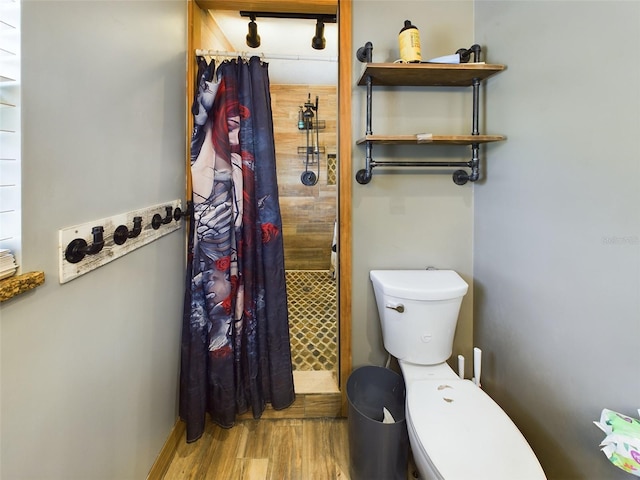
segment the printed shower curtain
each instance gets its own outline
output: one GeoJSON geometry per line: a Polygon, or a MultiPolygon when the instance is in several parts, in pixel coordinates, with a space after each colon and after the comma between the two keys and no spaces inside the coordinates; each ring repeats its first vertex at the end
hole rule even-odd
{"type": "Polygon", "coordinates": [[[188,443],[197,440],[203,433],[207,411],[213,421],[224,427],[232,427],[237,415],[251,410],[255,419],[261,416],[267,402],[277,409],[287,408],[294,400],[294,394],[286,296],[281,219],[278,198],[268,67],[255,56],[247,62],[240,59],[223,62],[216,70],[214,63],[199,59],[197,92],[193,103],[194,127],[191,144],[191,165],[194,211],[192,216],[182,338],[180,393],[180,416],[186,422],[188,443]]]}

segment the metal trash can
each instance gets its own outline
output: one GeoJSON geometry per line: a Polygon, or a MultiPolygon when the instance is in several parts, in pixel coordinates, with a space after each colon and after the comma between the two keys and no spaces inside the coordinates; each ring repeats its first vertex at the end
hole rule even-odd
{"type": "Polygon", "coordinates": [[[364,366],[353,371],[347,382],[347,396],[349,404],[348,421],[349,450],[350,454],[350,480],[406,480],[409,446],[405,415],[405,386],[402,376],[387,368],[375,366],[364,366]],[[394,423],[383,423],[383,407],[393,415],[394,423]]]}

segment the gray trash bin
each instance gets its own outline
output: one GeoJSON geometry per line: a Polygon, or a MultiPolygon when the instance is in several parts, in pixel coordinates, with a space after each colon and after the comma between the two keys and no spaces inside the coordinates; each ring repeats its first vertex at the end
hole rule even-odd
{"type": "Polygon", "coordinates": [[[375,366],[365,366],[354,370],[347,381],[347,396],[349,404],[348,421],[348,428],[350,459],[350,472],[351,480],[405,480],[407,476],[407,468],[409,445],[405,416],[405,386],[402,376],[387,368],[375,366]],[[383,423],[383,407],[389,411],[396,423],[383,423]]]}

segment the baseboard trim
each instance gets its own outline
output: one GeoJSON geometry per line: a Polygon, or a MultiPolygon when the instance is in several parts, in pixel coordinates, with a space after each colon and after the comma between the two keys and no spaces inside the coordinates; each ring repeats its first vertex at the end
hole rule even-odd
{"type": "Polygon", "coordinates": [[[166,472],[170,465],[176,450],[180,441],[184,438],[186,430],[186,426],[184,422],[179,419],[176,422],[148,474],[147,480],[162,480],[166,472]]]}

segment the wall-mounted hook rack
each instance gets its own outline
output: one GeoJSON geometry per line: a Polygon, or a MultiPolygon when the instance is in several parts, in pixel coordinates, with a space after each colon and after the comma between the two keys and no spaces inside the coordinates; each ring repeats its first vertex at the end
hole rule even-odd
{"type": "Polygon", "coordinates": [[[60,283],[65,283],[92,270],[112,261],[163,236],[181,228],[180,218],[186,215],[182,212],[180,199],[124,213],[59,230],[59,277],[60,283]],[[160,227],[154,228],[153,221],[156,214],[160,219],[160,227]],[[128,225],[134,225],[130,231],[128,225]],[[157,214],[164,210],[164,215],[157,214]]]}
{"type": "Polygon", "coordinates": [[[463,185],[469,181],[476,182],[480,177],[479,149],[481,144],[505,140],[503,135],[480,135],[479,130],[479,100],[481,83],[489,77],[504,70],[505,66],[480,63],[481,47],[475,43],[468,49],[460,49],[456,52],[460,55],[460,64],[429,63],[372,63],[372,42],[368,42],[357,50],[357,59],[367,64],[357,84],[366,86],[366,135],[355,143],[365,145],[365,168],[358,171],[355,178],[359,184],[366,184],[371,181],[374,167],[454,167],[469,168],[470,172],[460,169],[453,172],[453,181],[458,185],[463,185]],[[411,135],[374,135],[372,131],[372,93],[374,85],[393,86],[458,87],[472,86],[473,92],[473,111],[471,135],[434,135],[430,133],[411,135]],[[401,144],[466,145],[471,147],[471,157],[470,161],[448,162],[431,162],[375,161],[372,154],[373,144],[401,144]],[[472,54],[474,63],[468,63],[472,54]]]}

